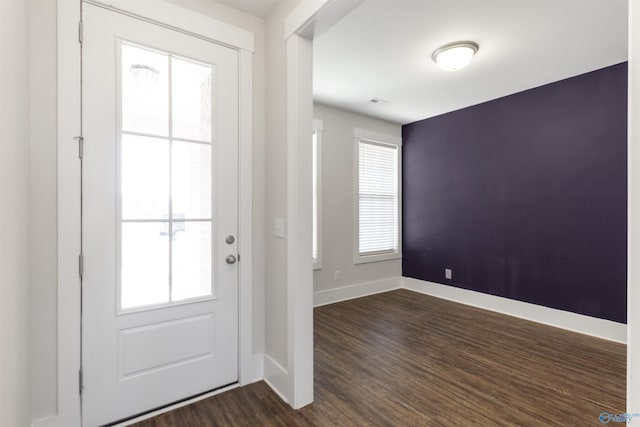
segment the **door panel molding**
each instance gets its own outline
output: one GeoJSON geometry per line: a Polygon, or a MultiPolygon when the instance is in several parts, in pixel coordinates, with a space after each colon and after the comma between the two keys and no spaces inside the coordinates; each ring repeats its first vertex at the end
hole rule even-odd
{"type": "Polygon", "coordinates": [[[119,372],[118,379],[121,381],[174,366],[194,360],[212,356],[215,348],[214,324],[216,320],[215,313],[207,313],[199,316],[174,319],[119,330],[119,372]],[[178,335],[178,342],[167,343],[160,338],[166,329],[174,329],[173,334],[178,335]],[[199,336],[209,338],[197,341],[182,339],[197,330],[199,336]]]}

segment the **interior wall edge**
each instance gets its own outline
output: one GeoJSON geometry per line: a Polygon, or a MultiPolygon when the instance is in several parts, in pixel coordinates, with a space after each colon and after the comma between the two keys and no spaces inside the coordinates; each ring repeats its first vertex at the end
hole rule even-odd
{"type": "MultiPolygon", "coordinates": [[[[640,111],[640,77],[638,73],[640,62],[640,5],[638,1],[629,1],[629,45],[628,100],[628,137],[627,141],[628,163],[627,214],[628,218],[627,241],[627,321],[628,327],[627,356],[627,412],[634,413],[640,411],[640,365],[637,361],[640,357],[640,344],[637,337],[640,320],[640,313],[636,305],[640,298],[640,264],[638,260],[640,256],[640,188],[640,121],[637,116],[640,111]]],[[[632,417],[628,425],[640,425],[640,417],[632,417]]]]}

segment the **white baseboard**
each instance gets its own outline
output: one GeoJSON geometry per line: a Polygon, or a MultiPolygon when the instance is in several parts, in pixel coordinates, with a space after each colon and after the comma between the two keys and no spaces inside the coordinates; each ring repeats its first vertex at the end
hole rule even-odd
{"type": "Polygon", "coordinates": [[[325,305],[402,288],[472,306],[509,315],[520,318],[620,343],[627,343],[627,326],[624,324],[529,303],[421,280],[404,277],[398,277],[315,292],[314,296],[314,307],[325,305]]]}
{"type": "Polygon", "coordinates": [[[435,283],[411,278],[403,277],[403,287],[410,290],[464,304],[509,315],[520,318],[584,334],[621,343],[626,343],[627,337],[627,328],[626,324],[611,321],[573,313],[529,303],[435,283]]]}
{"type": "Polygon", "coordinates": [[[291,401],[286,397],[290,395],[289,391],[289,382],[288,373],[286,369],[268,355],[264,353],[264,381],[285,403],[289,403],[291,401]]]}
{"type": "Polygon", "coordinates": [[[59,424],[58,416],[57,415],[53,415],[51,416],[50,416],[33,421],[31,425],[33,427],[57,427],[59,424]]]}
{"type": "Polygon", "coordinates": [[[314,292],[314,307],[317,307],[338,302],[398,289],[402,287],[402,276],[370,282],[369,282],[332,289],[314,292]]]}
{"type": "Polygon", "coordinates": [[[264,379],[264,355],[265,354],[262,353],[253,355],[252,366],[252,370],[253,374],[251,376],[251,382],[254,383],[260,381],[264,379]]]}

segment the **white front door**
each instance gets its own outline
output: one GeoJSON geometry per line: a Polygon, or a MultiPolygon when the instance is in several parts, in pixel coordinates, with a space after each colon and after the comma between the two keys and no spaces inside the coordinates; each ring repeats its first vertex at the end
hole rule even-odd
{"type": "Polygon", "coordinates": [[[181,32],[89,4],[83,4],[83,90],[84,155],[83,160],[83,245],[84,263],[83,286],[83,422],[86,427],[118,421],[231,383],[238,380],[237,208],[238,202],[238,52],[181,32]]]}

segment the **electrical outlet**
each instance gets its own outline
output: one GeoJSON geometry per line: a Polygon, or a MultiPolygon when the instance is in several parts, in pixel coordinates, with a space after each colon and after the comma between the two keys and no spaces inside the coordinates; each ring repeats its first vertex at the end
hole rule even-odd
{"type": "Polygon", "coordinates": [[[452,279],[452,270],[448,268],[446,268],[445,271],[445,278],[448,279],[452,279]]]}
{"type": "Polygon", "coordinates": [[[333,279],[334,281],[338,281],[340,278],[340,272],[339,270],[335,270],[333,273],[333,279]]]}

